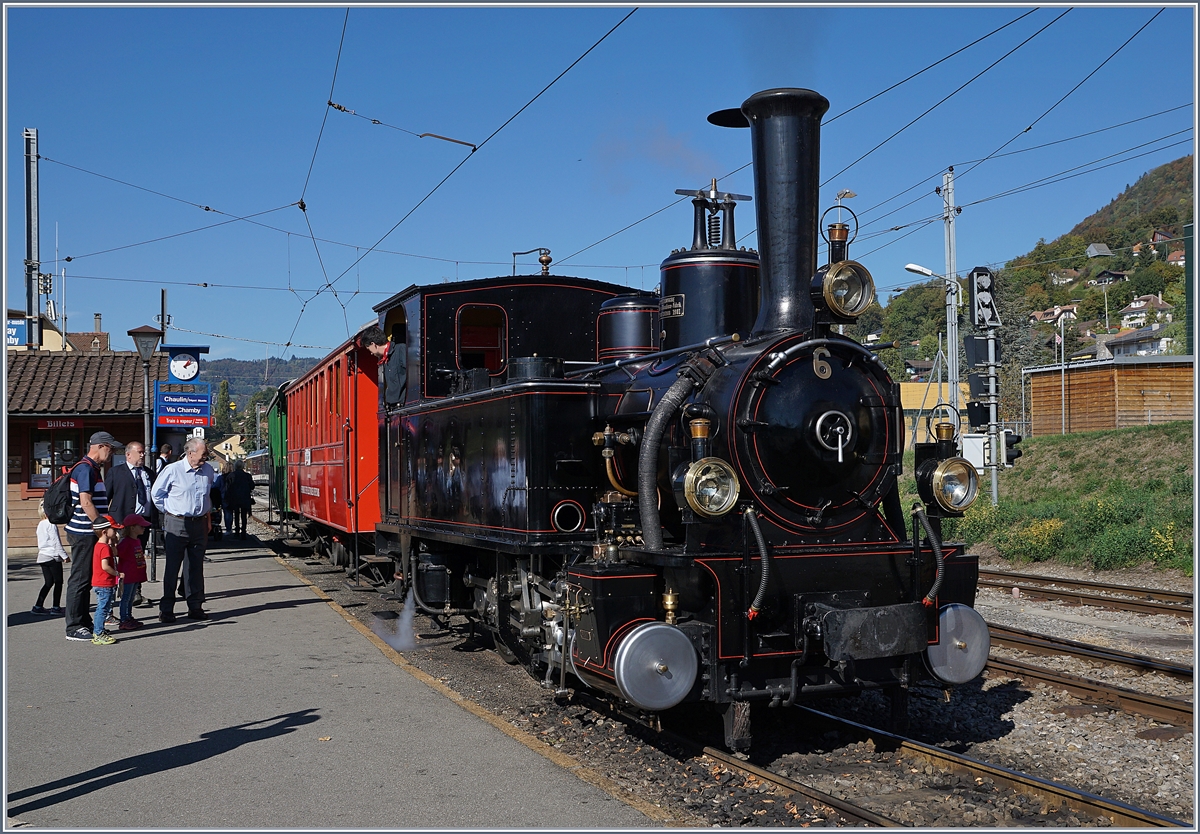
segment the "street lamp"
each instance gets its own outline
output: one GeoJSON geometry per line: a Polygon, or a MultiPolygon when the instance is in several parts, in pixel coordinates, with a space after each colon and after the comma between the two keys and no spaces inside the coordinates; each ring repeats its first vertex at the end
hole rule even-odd
{"type": "MultiPolygon", "coordinates": [[[[143,365],[144,386],[143,392],[144,436],[144,447],[146,454],[150,455],[151,445],[151,423],[149,401],[149,362],[163,334],[161,330],[146,325],[127,331],[129,336],[133,339],[136,348],[143,365]]],[[[150,581],[155,581],[155,562],[152,536],[152,543],[150,581]]]]}
{"type": "Polygon", "coordinates": [[[848,199],[856,197],[856,193],[849,189],[842,189],[837,192],[836,197],[838,212],[838,222],[841,222],[841,204],[843,199],[848,199]]]}
{"type": "MultiPolygon", "coordinates": [[[[1113,254],[1105,244],[1092,244],[1087,248],[1086,253],[1089,260],[1098,257],[1113,257],[1113,254]]],[[[1109,328],[1109,311],[1107,295],[1108,280],[1102,284],[1105,302],[1105,331],[1108,332],[1109,328]]]]}
{"type": "MultiPolygon", "coordinates": [[[[930,278],[940,278],[945,282],[946,292],[946,320],[947,346],[946,355],[949,384],[949,402],[956,415],[960,415],[959,400],[958,331],[957,313],[959,286],[957,280],[938,274],[927,268],[911,262],[904,267],[906,271],[930,278]]],[[[956,443],[960,429],[960,425],[955,425],[956,443]]]]}

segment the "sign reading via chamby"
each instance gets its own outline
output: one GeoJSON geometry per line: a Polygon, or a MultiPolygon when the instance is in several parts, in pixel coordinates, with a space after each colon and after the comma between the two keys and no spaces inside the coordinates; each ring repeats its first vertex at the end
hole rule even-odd
{"type": "Polygon", "coordinates": [[[22,346],[27,343],[27,321],[24,319],[14,319],[10,318],[6,320],[6,346],[11,347],[22,346]]]}
{"type": "Polygon", "coordinates": [[[156,396],[155,408],[157,415],[157,426],[210,426],[210,400],[207,394],[198,393],[160,392],[156,396]]]}

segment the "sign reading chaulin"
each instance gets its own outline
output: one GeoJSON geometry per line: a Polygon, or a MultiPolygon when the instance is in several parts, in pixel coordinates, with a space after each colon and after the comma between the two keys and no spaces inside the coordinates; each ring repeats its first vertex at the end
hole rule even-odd
{"type": "Polygon", "coordinates": [[[186,426],[190,427],[210,425],[211,410],[209,396],[203,393],[169,392],[158,391],[156,397],[155,409],[157,414],[157,426],[186,426]]]}

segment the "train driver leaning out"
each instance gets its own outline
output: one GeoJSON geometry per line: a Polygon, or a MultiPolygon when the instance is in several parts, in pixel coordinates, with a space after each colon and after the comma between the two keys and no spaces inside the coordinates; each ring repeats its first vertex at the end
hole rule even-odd
{"type": "Polygon", "coordinates": [[[358,344],[369,352],[379,362],[380,376],[380,386],[384,393],[384,400],[387,405],[394,405],[404,401],[407,378],[405,347],[403,343],[390,342],[378,326],[372,325],[361,332],[357,339],[358,344]]]}

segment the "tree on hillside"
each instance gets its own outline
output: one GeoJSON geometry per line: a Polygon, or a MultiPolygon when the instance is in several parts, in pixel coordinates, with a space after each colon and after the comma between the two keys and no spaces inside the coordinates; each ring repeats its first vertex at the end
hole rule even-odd
{"type": "Polygon", "coordinates": [[[213,409],[212,420],[212,428],[214,434],[226,436],[232,433],[232,427],[229,388],[228,380],[221,380],[213,409]]]}

